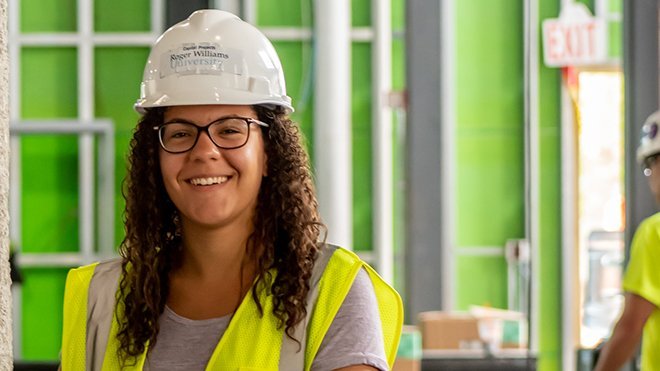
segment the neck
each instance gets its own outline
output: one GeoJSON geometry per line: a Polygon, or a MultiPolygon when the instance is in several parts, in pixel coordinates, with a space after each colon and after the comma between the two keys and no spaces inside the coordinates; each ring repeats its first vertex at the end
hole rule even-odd
{"type": "Polygon", "coordinates": [[[182,222],[183,252],[181,266],[170,274],[170,291],[167,301],[168,305],[178,314],[191,319],[203,319],[220,317],[235,312],[251,287],[256,274],[256,263],[257,253],[247,249],[248,239],[253,230],[252,223],[246,223],[244,228],[235,226],[224,228],[209,228],[182,222]]]}
{"type": "Polygon", "coordinates": [[[247,267],[250,272],[256,261],[256,255],[254,251],[248,251],[248,240],[253,231],[251,223],[240,226],[233,225],[220,228],[209,228],[184,222],[182,226],[183,244],[183,258],[180,273],[187,274],[203,279],[225,279],[229,275],[236,277],[235,274],[247,267]]]}

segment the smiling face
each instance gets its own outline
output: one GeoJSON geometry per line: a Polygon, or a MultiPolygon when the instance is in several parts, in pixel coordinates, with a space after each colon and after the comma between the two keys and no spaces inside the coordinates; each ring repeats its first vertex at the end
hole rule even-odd
{"type": "MultiPolygon", "coordinates": [[[[262,178],[266,173],[266,158],[262,133],[258,125],[249,125],[249,139],[243,147],[228,150],[217,147],[205,132],[200,133],[198,141],[190,151],[176,154],[169,153],[160,148],[159,156],[161,171],[165,188],[169,196],[179,211],[183,228],[194,226],[205,228],[220,228],[233,225],[242,227],[251,225],[262,178]]],[[[256,119],[257,116],[251,106],[207,105],[198,106],[177,106],[168,108],[164,114],[164,124],[173,120],[193,123],[200,127],[224,117],[243,117],[256,119]]]]}

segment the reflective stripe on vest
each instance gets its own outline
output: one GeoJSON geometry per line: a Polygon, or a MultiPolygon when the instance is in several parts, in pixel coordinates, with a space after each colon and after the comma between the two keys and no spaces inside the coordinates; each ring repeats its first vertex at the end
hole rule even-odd
{"type": "MultiPolygon", "coordinates": [[[[350,251],[328,245],[321,252],[312,274],[307,304],[308,316],[294,330],[295,337],[305,344],[304,351],[297,352],[298,344],[287,337],[272,312],[273,306],[268,290],[262,290],[259,299],[263,306],[264,315],[260,317],[256,304],[248,294],[237,310],[209,360],[206,370],[309,370],[324,337],[360,269],[364,266],[373,284],[379,306],[386,356],[391,367],[394,361],[403,319],[402,302],[397,293],[379,277],[377,273],[350,251]]],[[[62,370],[118,370],[120,366],[116,355],[119,345],[116,336],[118,329],[116,317],[108,308],[112,308],[120,313],[122,308],[114,309],[112,304],[115,300],[121,265],[118,260],[72,269],[66,279],[62,363],[62,370]]],[[[142,370],[146,357],[147,350],[131,365],[123,370],[142,370]]]]}

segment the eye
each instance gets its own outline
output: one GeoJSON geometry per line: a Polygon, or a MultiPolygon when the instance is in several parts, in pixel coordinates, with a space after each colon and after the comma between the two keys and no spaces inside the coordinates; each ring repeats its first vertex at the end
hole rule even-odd
{"type": "Polygon", "coordinates": [[[223,127],[218,129],[218,134],[224,135],[240,133],[240,132],[241,131],[234,127],[223,127]]]}
{"type": "Polygon", "coordinates": [[[182,139],[196,136],[196,131],[193,125],[178,123],[171,123],[163,126],[163,137],[166,139],[182,139]]]}
{"type": "Polygon", "coordinates": [[[212,128],[214,135],[225,137],[237,135],[242,135],[246,133],[247,129],[247,124],[245,121],[238,119],[227,119],[217,122],[212,128]]]}

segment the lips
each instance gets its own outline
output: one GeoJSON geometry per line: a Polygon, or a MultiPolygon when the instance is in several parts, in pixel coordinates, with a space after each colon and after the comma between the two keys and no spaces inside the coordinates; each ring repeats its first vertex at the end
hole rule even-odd
{"type": "Polygon", "coordinates": [[[198,186],[207,186],[219,184],[222,184],[228,181],[229,177],[225,176],[217,176],[213,177],[198,177],[190,178],[187,182],[193,185],[198,186]]]}

